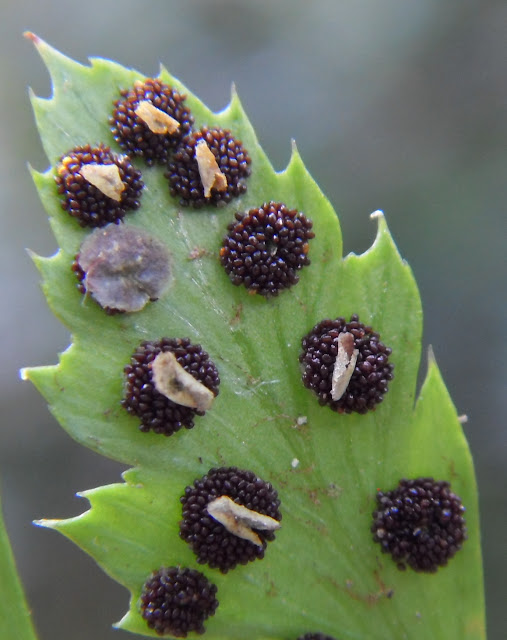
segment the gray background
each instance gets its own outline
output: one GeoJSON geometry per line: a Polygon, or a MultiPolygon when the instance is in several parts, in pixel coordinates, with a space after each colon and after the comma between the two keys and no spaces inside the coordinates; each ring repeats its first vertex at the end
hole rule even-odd
{"type": "Polygon", "coordinates": [[[86,63],[86,55],[106,56],[153,76],[161,60],[214,110],[225,106],[233,79],[262,143],[276,168],[283,168],[289,158],[290,138],[295,137],[305,162],[341,215],[346,251],[361,252],[370,245],[376,228],[367,215],[378,207],[384,210],[399,248],[412,267],[420,287],[425,313],[425,345],[432,344],[457,409],[471,417],[465,428],[477,466],[480,491],[490,638],[505,638],[506,510],[506,416],[505,223],[507,57],[506,44],[507,4],[501,1],[367,0],[300,2],[154,1],[72,0],[48,2],[0,0],[0,167],[2,340],[0,474],[7,525],[41,639],[104,640],[128,635],[110,629],[110,623],[122,616],[127,594],[97,569],[89,558],[57,534],[31,526],[32,518],[77,515],[86,505],[73,496],[76,491],[118,480],[122,467],[77,446],[51,418],[43,401],[29,384],[19,383],[16,370],[23,365],[52,363],[68,343],[68,334],[49,313],[39,288],[38,275],[23,248],[28,247],[46,256],[57,249],[26,167],[27,161],[43,171],[47,166],[33,122],[26,89],[29,84],[39,95],[50,95],[49,77],[31,44],[20,33],[29,28],[72,57],[86,63]]]}

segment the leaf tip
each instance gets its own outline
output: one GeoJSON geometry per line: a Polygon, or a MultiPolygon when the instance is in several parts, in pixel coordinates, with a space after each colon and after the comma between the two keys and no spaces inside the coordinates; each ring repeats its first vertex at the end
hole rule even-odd
{"type": "Polygon", "coordinates": [[[29,381],[30,377],[30,368],[26,367],[22,367],[18,372],[20,380],[25,381],[29,381]]]}
{"type": "Polygon", "coordinates": [[[124,629],[127,627],[129,619],[131,616],[131,612],[129,611],[118,621],[113,623],[112,626],[115,629],[124,629]]]}
{"type": "MultiPolygon", "coordinates": [[[[52,258],[46,258],[38,254],[29,248],[24,248],[29,257],[32,261],[39,273],[44,277],[43,267],[46,262],[52,258]]],[[[58,253],[61,251],[59,249],[58,253]]]]}
{"type": "Polygon", "coordinates": [[[377,221],[377,234],[371,249],[377,248],[382,245],[389,246],[397,258],[405,268],[409,268],[406,262],[402,258],[398,250],[390,231],[383,210],[377,210],[370,214],[370,219],[377,221]]]}
{"type": "Polygon", "coordinates": [[[35,262],[37,262],[38,257],[39,258],[38,254],[29,248],[25,248],[25,250],[29,257],[35,262]]]}
{"type": "Polygon", "coordinates": [[[384,213],[382,210],[376,210],[370,214],[370,219],[377,222],[377,241],[383,234],[388,233],[390,236],[389,232],[388,227],[384,213]]]}
{"type": "Polygon", "coordinates": [[[370,214],[370,218],[372,219],[376,219],[380,220],[381,219],[385,220],[385,218],[384,214],[382,210],[376,210],[370,214]]]}
{"type": "Polygon", "coordinates": [[[39,367],[22,367],[18,372],[19,377],[21,381],[25,382],[30,382],[34,383],[34,375],[33,375],[39,367]]]}
{"type": "Polygon", "coordinates": [[[291,146],[291,154],[286,170],[287,172],[291,171],[298,169],[302,170],[306,172],[306,167],[305,167],[297,146],[296,140],[293,137],[290,142],[291,146]]]}
{"type": "Polygon", "coordinates": [[[226,113],[230,116],[239,119],[243,119],[246,117],[244,111],[237,89],[236,84],[232,81],[230,92],[230,102],[225,108],[222,113],[226,113]]]}
{"type": "Polygon", "coordinates": [[[23,35],[26,39],[33,43],[37,50],[40,56],[45,60],[47,56],[52,49],[50,45],[37,35],[30,31],[24,31],[23,35]]]}
{"type": "Polygon", "coordinates": [[[166,66],[161,62],[159,62],[159,72],[157,77],[162,80],[164,81],[171,82],[173,78],[172,75],[166,66]]]}
{"type": "Polygon", "coordinates": [[[26,31],[24,32],[23,33],[23,37],[27,38],[26,39],[31,41],[36,47],[40,45],[42,41],[37,35],[30,31],[26,31]]]}
{"type": "Polygon", "coordinates": [[[436,360],[433,348],[431,344],[430,343],[427,350],[428,368],[429,370],[432,366],[436,365],[436,360]]]}
{"type": "Polygon", "coordinates": [[[34,520],[33,523],[35,526],[52,529],[58,529],[58,526],[61,521],[57,519],[47,519],[43,518],[43,519],[34,520]]]}

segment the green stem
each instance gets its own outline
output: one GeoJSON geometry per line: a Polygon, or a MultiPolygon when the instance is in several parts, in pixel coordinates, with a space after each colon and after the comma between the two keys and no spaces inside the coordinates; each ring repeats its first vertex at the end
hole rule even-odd
{"type": "Polygon", "coordinates": [[[2,510],[0,500],[0,638],[14,638],[18,640],[38,640],[34,629],[31,616],[17,571],[12,551],[3,521],[2,510]]]}

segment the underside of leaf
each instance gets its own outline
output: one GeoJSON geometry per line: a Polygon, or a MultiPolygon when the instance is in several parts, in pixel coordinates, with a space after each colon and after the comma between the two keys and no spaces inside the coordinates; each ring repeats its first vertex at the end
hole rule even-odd
{"type": "Polygon", "coordinates": [[[25,369],[24,374],[42,393],[59,422],[74,439],[97,452],[132,466],[120,483],[83,492],[91,507],[76,519],[40,521],[73,540],[131,593],[130,608],[117,626],[139,634],[155,636],[140,615],[139,600],[145,579],[162,565],[200,569],[218,588],[219,609],[205,622],[207,640],[290,640],[312,630],[347,639],[484,639],[484,613],[476,483],[470,454],[456,413],[434,360],[430,357],[425,381],[416,400],[416,383],[421,354],[422,315],[418,291],[411,270],[400,257],[381,213],[376,215],[377,235],[369,251],[343,258],[338,217],[305,168],[294,145],[287,169],[275,173],[260,146],[235,92],[225,110],[214,114],[162,67],[159,78],[185,95],[197,128],[206,125],[230,130],[245,146],[252,160],[247,192],[223,207],[183,208],[170,194],[162,166],[147,167],[139,158],[131,161],[142,172],[145,185],[140,206],[124,222],[147,230],[164,243],[170,252],[171,276],[168,290],[138,313],[108,315],[92,298],[79,295],[71,265],[87,233],[60,206],[54,178],[59,159],[76,145],[105,143],[118,153],[108,122],[115,99],[143,75],[103,59],[92,59],[89,67],[80,65],[32,37],[52,76],[53,94],[49,100],[31,96],[36,119],[51,167],[44,173],[32,172],[60,249],[52,258],[35,257],[50,307],[72,333],[72,344],[61,356],[58,365],[25,369]],[[282,524],[262,558],[224,574],[197,563],[195,554],[179,536],[181,498],[187,486],[216,466],[250,469],[278,490],[282,524]],[[139,421],[123,409],[123,369],[141,340],[158,340],[163,337],[186,338],[202,346],[219,369],[220,393],[204,416],[197,416],[194,429],[182,429],[170,437],[139,432],[139,421]],[[423,476],[449,481],[465,505],[468,539],[455,558],[433,575],[399,570],[389,555],[383,555],[370,530],[377,491],[394,489],[400,479],[423,476]],[[395,376],[381,405],[364,415],[339,413],[319,404],[314,393],[302,385],[299,360],[302,337],[324,318],[350,317],[353,313],[375,330],[392,350],[395,376]],[[275,297],[252,295],[243,287],[234,287],[218,260],[221,243],[235,212],[244,212],[270,201],[281,202],[311,218],[315,235],[309,246],[310,265],[301,270],[299,283],[275,297]]]}

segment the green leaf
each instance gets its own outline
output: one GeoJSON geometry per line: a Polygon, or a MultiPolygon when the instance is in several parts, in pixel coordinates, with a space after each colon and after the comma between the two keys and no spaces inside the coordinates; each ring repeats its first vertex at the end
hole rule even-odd
{"type": "Polygon", "coordinates": [[[315,630],[343,638],[479,639],[485,637],[483,595],[476,484],[470,454],[457,416],[433,359],[417,402],[416,383],[420,360],[422,315],[418,291],[412,273],[398,252],[381,213],[376,213],[377,237],[368,252],[343,258],[338,217],[306,169],[294,145],[287,170],[275,173],[264,153],[234,91],[227,109],[214,114],[163,68],[159,77],[186,94],[198,126],[224,126],[243,142],[253,160],[247,193],[222,209],[182,210],[170,196],[162,169],[134,162],[142,171],[146,187],[139,212],[127,215],[127,223],[153,231],[170,249],[174,281],[165,296],[139,313],[108,316],[92,300],[81,300],[70,265],[86,233],[61,209],[53,179],[59,157],[77,144],[104,142],[116,148],[107,122],[115,99],[141,75],[109,61],[93,58],[89,67],[76,63],[37,39],[36,45],[51,73],[54,94],[49,100],[32,97],[35,116],[51,167],[46,173],[32,173],[61,250],[51,258],[34,257],[50,307],[72,333],[72,344],[56,366],[31,368],[23,371],[48,401],[52,412],[72,437],[93,450],[132,466],[120,483],[83,492],[91,507],[77,518],[41,521],[73,540],[131,593],[130,609],[119,623],[120,628],[154,637],[139,613],[138,601],[142,586],[151,571],[165,564],[199,568],[218,588],[219,608],[205,624],[208,640],[245,639],[285,640],[315,630]],[[282,527],[263,558],[225,574],[201,565],[178,533],[183,489],[215,465],[248,468],[275,486],[281,499],[282,527]],[[202,344],[220,371],[221,389],[214,405],[192,430],[183,430],[168,438],[138,431],[138,421],[122,410],[123,369],[140,340],[188,336],[202,344]],[[448,480],[467,508],[468,541],[448,566],[433,574],[401,572],[372,539],[370,528],[377,489],[392,490],[401,478],[422,476],[448,480]],[[303,387],[298,359],[302,338],[319,320],[354,314],[379,332],[384,343],[392,348],[395,376],[384,402],[366,415],[341,415],[319,405],[313,393],[303,387]],[[310,248],[311,266],[302,270],[299,284],[275,298],[265,299],[233,286],[218,261],[218,249],[234,212],[247,210],[269,200],[282,201],[313,219],[315,235],[310,248]]]}
{"type": "Polygon", "coordinates": [[[31,617],[17,572],[14,559],[3,520],[2,506],[0,501],[0,638],[16,638],[16,640],[36,640],[36,637],[31,617]]]}

